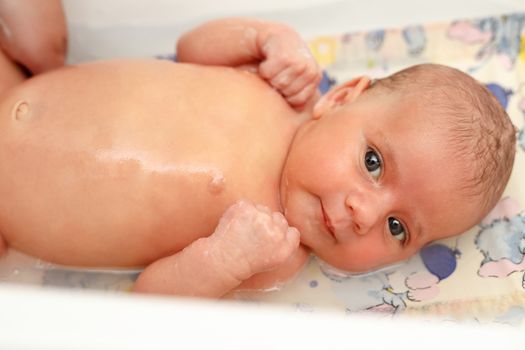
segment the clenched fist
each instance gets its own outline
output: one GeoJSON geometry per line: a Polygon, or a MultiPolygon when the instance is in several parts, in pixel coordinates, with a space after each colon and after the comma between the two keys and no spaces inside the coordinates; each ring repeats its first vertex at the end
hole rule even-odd
{"type": "Polygon", "coordinates": [[[317,87],[322,77],[322,71],[311,54],[306,44],[295,31],[285,26],[271,27],[267,35],[260,35],[258,45],[264,58],[258,68],[258,72],[261,77],[268,81],[269,84],[280,92],[290,105],[295,107],[299,107],[305,104],[315,95],[317,87]]]}
{"type": "Polygon", "coordinates": [[[230,207],[224,214],[210,239],[219,246],[221,253],[221,258],[226,265],[235,267],[230,269],[237,279],[244,280],[257,273],[270,270],[280,265],[290,258],[299,246],[300,238],[298,230],[289,226],[284,216],[278,212],[272,212],[264,206],[252,204],[246,201],[239,201],[230,207]]]}

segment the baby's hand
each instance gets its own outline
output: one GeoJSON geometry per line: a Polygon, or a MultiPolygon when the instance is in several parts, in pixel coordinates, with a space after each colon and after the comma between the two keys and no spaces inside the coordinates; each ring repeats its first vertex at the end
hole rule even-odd
{"type": "Polygon", "coordinates": [[[226,266],[237,279],[244,280],[257,273],[270,270],[278,266],[291,257],[299,245],[299,233],[297,229],[289,226],[283,215],[278,212],[272,213],[268,208],[258,205],[257,206],[245,201],[240,201],[233,205],[225,212],[212,236],[210,236],[214,244],[218,244],[221,251],[221,257],[226,266]]]}
{"type": "Polygon", "coordinates": [[[264,59],[258,68],[258,72],[261,77],[268,81],[270,85],[276,89],[282,94],[292,107],[303,107],[316,93],[317,87],[322,77],[322,73],[320,68],[312,56],[306,44],[295,31],[285,26],[272,27],[265,35],[260,35],[259,38],[258,46],[264,59]]]}

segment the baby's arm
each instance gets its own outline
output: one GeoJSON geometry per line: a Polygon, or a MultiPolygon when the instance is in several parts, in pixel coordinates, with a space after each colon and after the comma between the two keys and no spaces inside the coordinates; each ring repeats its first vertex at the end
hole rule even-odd
{"type": "Polygon", "coordinates": [[[283,24],[259,20],[239,18],[235,19],[225,19],[208,22],[182,36],[177,45],[177,58],[179,62],[184,62],[208,65],[220,65],[244,68],[249,67],[256,72],[283,95],[292,106],[298,107],[303,105],[316,94],[316,89],[321,77],[321,70],[311,55],[307,45],[294,30],[283,24]]]}
{"type": "Polygon", "coordinates": [[[266,208],[259,206],[255,206],[246,202],[239,202],[228,209],[219,223],[215,231],[211,236],[197,240],[177,254],[161,259],[148,266],[140,276],[135,285],[135,291],[162,294],[171,294],[204,297],[221,297],[257,273],[274,269],[286,262],[293,256],[299,246],[299,234],[297,230],[288,226],[285,218],[279,213],[272,213],[266,208]]]}
{"type": "Polygon", "coordinates": [[[21,64],[34,74],[58,67],[64,64],[67,45],[67,31],[61,0],[0,0],[0,46],[9,55],[11,59],[21,64]]]}

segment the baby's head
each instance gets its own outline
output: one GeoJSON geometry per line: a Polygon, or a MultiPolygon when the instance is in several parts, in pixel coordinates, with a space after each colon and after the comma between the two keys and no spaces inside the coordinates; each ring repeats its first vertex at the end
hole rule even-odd
{"type": "Polygon", "coordinates": [[[429,242],[461,233],[475,225],[498,201],[510,176],[515,152],[515,130],[503,108],[487,89],[469,76],[455,69],[439,65],[425,64],[411,67],[373,83],[366,77],[355,79],[328,92],[314,107],[313,118],[302,126],[295,137],[284,168],[281,186],[281,200],[287,220],[301,231],[301,242],[310,248],[322,259],[336,267],[351,271],[364,271],[408,258],[429,242]]]}

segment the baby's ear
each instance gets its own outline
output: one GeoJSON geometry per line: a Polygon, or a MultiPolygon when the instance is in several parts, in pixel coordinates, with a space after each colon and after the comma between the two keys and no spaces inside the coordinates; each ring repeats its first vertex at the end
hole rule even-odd
{"type": "Polygon", "coordinates": [[[352,102],[364,91],[370,86],[371,80],[368,76],[362,76],[340,85],[329,91],[317,101],[313,109],[312,115],[313,119],[318,119],[330,109],[352,102]]]}

